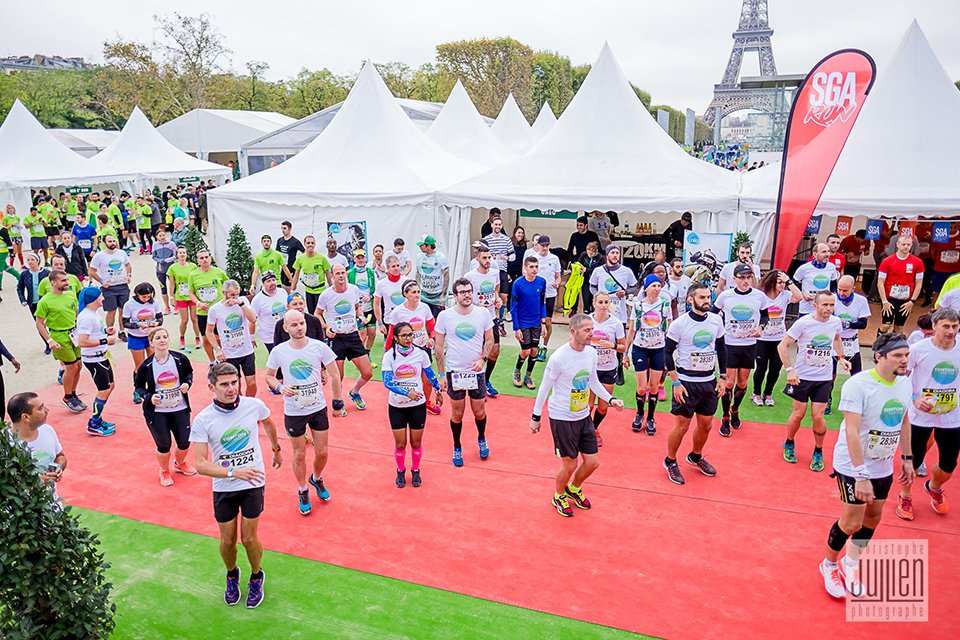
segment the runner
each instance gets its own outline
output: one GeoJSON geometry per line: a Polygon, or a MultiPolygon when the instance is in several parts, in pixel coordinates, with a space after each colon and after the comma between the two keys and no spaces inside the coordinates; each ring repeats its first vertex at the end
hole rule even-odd
{"type": "Polygon", "coordinates": [[[87,433],[96,436],[110,436],[116,434],[115,423],[103,419],[105,406],[115,386],[113,370],[110,361],[107,347],[116,343],[116,336],[108,333],[100,312],[103,305],[103,298],[100,288],[88,287],[81,291],[79,313],[77,317],[77,341],[84,366],[90,373],[98,393],[93,403],[92,413],[87,425],[87,433]]]}
{"type": "MultiPolygon", "coordinates": [[[[590,316],[594,324],[592,346],[597,350],[597,375],[600,382],[608,392],[612,394],[616,380],[618,362],[625,352],[628,344],[623,326],[618,319],[610,315],[611,296],[605,291],[598,291],[593,300],[594,311],[590,316]]],[[[595,427],[598,447],[604,443],[599,430],[608,410],[608,403],[597,397],[597,408],[593,415],[593,423],[595,427]]],[[[589,406],[593,406],[595,395],[591,390],[589,406]]]]}
{"type": "Polygon", "coordinates": [[[735,280],[733,272],[736,267],[741,264],[748,265],[751,269],[755,279],[751,281],[751,287],[760,281],[760,267],[753,262],[752,245],[750,242],[745,242],[738,247],[737,252],[737,260],[727,263],[722,267],[716,287],[716,292],[721,292],[735,287],[735,280]]]}
{"type": "MultiPolygon", "coordinates": [[[[372,369],[367,351],[360,339],[358,331],[360,307],[360,293],[357,287],[347,282],[346,267],[338,263],[331,269],[333,284],[320,295],[316,313],[324,327],[326,336],[336,357],[339,374],[343,378],[344,361],[348,358],[358,370],[360,376],[355,382],[348,395],[358,410],[366,410],[366,405],[359,391],[372,377],[372,369]]],[[[346,410],[342,408],[339,411],[335,409],[334,415],[345,416],[346,410]]]]}
{"type": "Polygon", "coordinates": [[[389,330],[385,323],[386,319],[390,317],[390,313],[396,305],[402,304],[404,300],[401,289],[401,272],[399,259],[393,255],[386,257],[386,276],[377,280],[373,301],[373,309],[379,331],[385,338],[389,330]]]}
{"type": "MultiPolygon", "coordinates": [[[[406,276],[411,272],[413,265],[409,253],[405,249],[405,242],[403,238],[397,237],[393,242],[393,251],[387,256],[393,256],[398,259],[402,276],[406,276]]],[[[330,240],[328,240],[328,251],[336,252],[336,242],[334,241],[332,250],[330,247],[330,240]]]]}
{"type": "MultiPolygon", "coordinates": [[[[327,250],[326,258],[331,267],[336,264],[341,264],[345,269],[349,269],[350,267],[347,257],[338,251],[338,244],[335,238],[328,234],[325,245],[327,250]]],[[[403,250],[402,266],[406,265],[409,261],[409,255],[403,250]]],[[[408,273],[410,268],[405,268],[404,273],[408,273]]],[[[402,250],[403,241],[399,238],[402,250]]]]}
{"type": "Polygon", "coordinates": [[[328,436],[329,422],[321,372],[326,369],[331,382],[334,403],[342,407],[341,392],[341,377],[335,365],[336,355],[325,343],[307,338],[305,317],[300,311],[290,310],[284,314],[282,323],[290,336],[289,340],[275,346],[268,358],[265,380],[268,386],[279,390],[284,399],[284,425],[293,448],[293,472],[298,485],[298,507],[301,515],[308,515],[312,509],[308,485],[313,486],[319,499],[325,502],[330,499],[330,494],[324,483],[322,474],[328,459],[328,436]],[[314,451],[313,469],[308,479],[306,471],[306,429],[310,427],[314,451]],[[286,384],[276,378],[279,369],[287,371],[294,384],[286,384]]]}
{"type": "Polygon", "coordinates": [[[878,329],[878,334],[890,331],[899,332],[909,317],[921,292],[924,273],[923,261],[910,253],[914,242],[913,236],[900,234],[896,244],[896,253],[883,259],[878,268],[878,291],[882,306],[881,324],[878,329]]]}
{"type": "Polygon", "coordinates": [[[287,271],[281,274],[281,285],[288,294],[292,289],[291,285],[292,279],[287,274],[292,273],[295,269],[295,263],[299,253],[305,251],[305,247],[297,238],[292,235],[292,223],[284,220],[281,224],[281,237],[277,239],[277,249],[284,257],[286,261],[287,271]]]}
{"type": "MultiPolygon", "coordinates": [[[[842,322],[841,340],[843,348],[843,353],[851,365],[850,371],[851,375],[858,373],[863,369],[858,335],[860,330],[865,329],[872,313],[867,298],[855,292],[855,281],[852,276],[840,276],[837,287],[837,302],[834,313],[842,322]]],[[[832,410],[832,389],[824,414],[830,414],[832,410]]],[[[837,374],[834,370],[834,381],[837,374]]]]}
{"type": "Polygon", "coordinates": [[[670,271],[668,275],[667,289],[671,298],[676,304],[674,319],[688,310],[686,301],[687,299],[687,291],[693,280],[685,274],[683,262],[681,258],[673,258],[670,263],[670,271]]]}
{"type": "MultiPolygon", "coordinates": [[[[134,296],[124,304],[122,312],[122,324],[128,330],[129,336],[127,345],[134,362],[134,372],[138,369],[146,357],[153,354],[149,339],[149,333],[153,328],[162,324],[164,318],[162,309],[155,299],[155,291],[152,285],[146,281],[137,285],[134,290],[134,296]]],[[[133,399],[134,403],[139,405],[143,400],[134,390],[133,399]]]]}
{"type": "Polygon", "coordinates": [[[508,263],[517,258],[510,236],[503,233],[503,221],[499,217],[491,220],[491,233],[481,239],[490,249],[492,261],[492,267],[499,273],[499,294],[501,301],[497,318],[498,329],[502,337],[506,335],[503,324],[506,311],[509,301],[510,282],[507,273],[508,263]]]}
{"type": "Polygon", "coordinates": [[[253,298],[250,305],[256,317],[255,332],[260,338],[269,353],[275,347],[275,330],[277,323],[281,321],[287,310],[287,294],[278,285],[276,273],[268,270],[263,273],[260,278],[262,288],[253,298]]]}
{"type": "MultiPolygon", "coordinates": [[[[150,252],[155,264],[156,277],[160,285],[161,294],[164,302],[164,314],[168,316],[171,312],[171,298],[167,287],[168,279],[167,274],[170,268],[177,260],[177,245],[170,241],[165,227],[160,227],[153,237],[150,252]]],[[[148,219],[148,216],[143,216],[148,219]]]]}
{"type": "MultiPolygon", "coordinates": [[[[931,506],[937,514],[945,515],[949,508],[943,487],[955,471],[960,450],[960,411],[957,399],[960,386],[957,375],[960,368],[960,346],[957,342],[957,334],[960,329],[960,317],[954,309],[940,308],[932,316],[934,336],[920,341],[911,347],[908,368],[914,398],[909,411],[909,421],[912,426],[910,440],[914,466],[923,463],[931,438],[937,443],[938,462],[930,468],[931,478],[924,482],[923,487],[930,499],[931,506]]],[[[904,520],[913,520],[912,487],[908,484],[902,487],[898,500],[897,515],[904,520]]]]}
{"type": "Polygon", "coordinates": [[[207,339],[206,332],[208,321],[208,313],[211,306],[222,299],[221,287],[228,278],[224,271],[212,265],[212,257],[209,251],[204,249],[197,252],[197,268],[188,275],[188,288],[191,301],[196,305],[197,324],[202,340],[203,348],[210,362],[214,361],[213,344],[207,339]]]}
{"type": "MultiPolygon", "coordinates": [[[[611,296],[611,315],[619,319],[625,328],[628,320],[627,299],[638,291],[638,283],[635,275],[632,270],[620,264],[621,250],[617,245],[609,245],[606,250],[606,261],[604,265],[594,270],[590,278],[589,285],[590,291],[594,294],[599,290],[607,291],[611,296]]],[[[622,361],[618,359],[617,379],[619,383],[623,379],[622,361]]]]}
{"type": "Polygon", "coordinates": [[[229,362],[241,372],[244,378],[245,395],[255,397],[257,392],[255,356],[255,328],[257,317],[245,298],[240,295],[240,284],[234,280],[226,280],[221,287],[223,299],[211,306],[208,312],[208,322],[205,336],[212,346],[216,360],[229,362]]]}
{"type": "Polygon", "coordinates": [[[414,344],[416,332],[410,323],[401,320],[393,325],[394,345],[386,348],[382,362],[382,374],[384,387],[390,391],[388,399],[388,414],[395,445],[394,456],[397,466],[395,486],[402,489],[406,484],[405,473],[405,460],[408,428],[411,450],[411,482],[414,488],[421,486],[420,464],[422,457],[422,437],[426,419],[427,400],[423,381],[424,377],[440,396],[440,383],[432,368],[429,351],[414,344]]]}
{"type": "Polygon", "coordinates": [[[665,353],[666,367],[672,381],[673,404],[671,412],[675,417],[675,425],[668,438],[667,453],[663,465],[671,482],[681,485],[686,483],[677,462],[677,455],[682,441],[695,415],[696,423],[691,453],[686,457],[687,463],[698,468],[705,476],[714,477],[717,471],[703,456],[703,449],[708,439],[719,397],[725,389],[726,353],[723,321],[715,314],[710,312],[711,291],[706,285],[695,283],[688,290],[688,299],[691,309],[671,324],[667,331],[665,353]],[[720,380],[713,378],[719,365],[720,380]]]}
{"type": "MultiPolygon", "coordinates": [[[[96,253],[89,263],[89,273],[91,280],[91,285],[101,287],[103,298],[103,308],[106,314],[106,323],[108,330],[112,332],[118,315],[117,311],[122,309],[130,295],[129,283],[132,276],[132,268],[126,252],[118,248],[118,238],[114,235],[106,235],[103,239],[104,248],[96,253]]],[[[124,333],[121,319],[118,334],[120,340],[126,342],[126,334],[124,333]]]]}
{"type": "Polygon", "coordinates": [[[197,472],[212,478],[214,515],[220,529],[220,555],[227,569],[224,599],[227,605],[237,605],[241,596],[239,585],[241,574],[236,562],[237,552],[237,518],[239,514],[241,538],[251,569],[246,606],[253,609],[263,601],[265,576],[261,566],[263,548],[258,536],[258,520],[264,505],[265,470],[258,434],[258,423],[262,424],[273,449],[272,467],[276,469],[283,463],[274,423],[270,418],[270,411],[263,402],[255,398],[241,397],[239,393],[239,373],[231,363],[219,362],[211,365],[208,374],[208,386],[214,394],[213,403],[195,416],[190,435],[190,442],[194,443],[194,454],[197,472]]]}
{"type": "MultiPolygon", "coordinates": [[[[83,286],[77,276],[66,271],[66,260],[62,255],[56,254],[51,257],[51,271],[64,271],[67,275],[70,285],[69,289],[74,295],[79,296],[79,293],[83,286]]],[[[42,279],[38,286],[38,294],[41,298],[52,290],[49,276],[42,279]]]]}
{"type": "Polygon", "coordinates": [[[436,250],[436,239],[428,234],[421,237],[416,243],[421,252],[417,257],[415,266],[416,270],[416,277],[421,287],[421,299],[430,307],[434,320],[445,307],[450,275],[447,259],[444,255],[436,250]]]}
{"type": "Polygon", "coordinates": [[[55,509],[59,510],[62,504],[55,485],[62,480],[63,474],[67,466],[67,459],[60,441],[54,428],[47,423],[48,409],[38,395],[32,392],[26,392],[15,395],[11,398],[6,408],[10,416],[12,433],[20,440],[24,442],[30,453],[37,473],[40,479],[50,490],[55,500],[55,509]]]}
{"type": "MultiPolygon", "coordinates": [[[[537,360],[541,362],[546,361],[549,343],[552,333],[552,319],[561,279],[562,270],[559,258],[550,252],[550,238],[546,235],[540,235],[536,240],[532,251],[539,263],[538,275],[545,280],[547,285],[545,297],[546,316],[544,322],[544,329],[541,346],[538,351],[537,360]]],[[[499,339],[497,339],[497,350],[499,350],[499,339]]]]}
{"type": "Polygon", "coordinates": [[[256,291],[258,281],[264,273],[269,272],[276,274],[281,274],[289,280],[292,276],[286,265],[287,259],[283,254],[272,248],[272,239],[270,235],[264,234],[261,238],[261,242],[263,249],[254,260],[254,267],[251,277],[250,291],[256,291]]]}
{"type": "Polygon", "coordinates": [[[804,263],[797,268],[793,278],[799,285],[804,297],[800,302],[799,309],[800,316],[812,313],[814,308],[813,301],[817,291],[836,291],[836,285],[841,273],[830,259],[830,249],[828,244],[820,243],[815,246],[814,254],[810,262],[804,263]]]}
{"type": "Polygon", "coordinates": [[[317,253],[317,240],[312,236],[306,236],[303,240],[303,244],[306,249],[293,263],[293,284],[290,288],[291,292],[296,289],[298,283],[302,282],[307,294],[307,311],[313,313],[317,307],[317,300],[330,283],[330,263],[325,256],[317,253]]]}
{"type": "Polygon", "coordinates": [[[70,282],[65,272],[57,270],[50,273],[49,277],[51,291],[38,300],[35,315],[35,321],[38,332],[55,358],[63,365],[62,383],[64,392],[62,403],[70,412],[79,413],[88,407],[75,395],[79,377],[81,352],[76,343],[76,325],[78,309],[78,299],[70,288],[70,282]]]}
{"type": "Polygon", "coordinates": [[[845,371],[850,371],[850,363],[845,359],[841,340],[842,324],[841,319],[833,315],[835,308],[835,297],[830,291],[820,291],[815,294],[812,313],[801,317],[792,325],[777,348],[787,374],[787,384],[783,392],[793,400],[792,412],[787,421],[787,436],[783,446],[783,457],[786,462],[793,464],[797,462],[794,439],[807,410],[807,402],[811,404],[813,429],[815,445],[810,466],[810,470],[818,472],[824,469],[822,447],[827,427],[824,417],[826,405],[832,391],[834,370],[834,357],[838,357],[838,364],[845,371]],[[788,349],[797,344],[797,355],[794,366],[788,349]]]}
{"type": "MultiPolygon", "coordinates": [[[[402,322],[410,325],[413,331],[413,345],[425,351],[432,362],[432,350],[435,345],[434,336],[435,321],[429,306],[421,301],[419,284],[414,280],[409,279],[404,282],[401,290],[405,299],[404,303],[394,308],[388,320],[390,331],[385,341],[385,349],[391,348],[394,339],[395,325],[402,322]]],[[[424,389],[426,409],[435,415],[440,415],[443,395],[437,395],[437,404],[431,403],[430,389],[424,389]]]]}
{"type": "Polygon", "coordinates": [[[646,419],[645,430],[648,437],[656,434],[654,415],[658,399],[658,388],[665,369],[665,355],[666,335],[672,316],[670,299],[662,290],[662,283],[656,275],[649,273],[644,282],[644,297],[635,299],[630,312],[630,320],[626,334],[625,344],[632,345],[631,354],[624,353],[622,357],[622,365],[626,370],[633,362],[637,386],[635,398],[636,402],[636,414],[632,424],[633,431],[638,434],[644,426],[644,411],[646,407],[646,419]]]}
{"type": "Polygon", "coordinates": [[[135,393],[143,399],[143,415],[156,447],[156,456],[159,466],[159,485],[166,487],[175,484],[171,475],[170,456],[173,441],[178,446],[174,456],[173,470],[186,476],[196,475],[197,471],[187,458],[190,444],[190,403],[188,393],[193,383],[193,368],[188,358],[182,354],[169,349],[169,331],[162,327],[154,327],[149,333],[149,341],[153,352],[136,370],[134,376],[135,393]]]}
{"type": "Polygon", "coordinates": [[[592,507],[582,490],[583,484],[599,465],[596,431],[590,416],[589,393],[619,410],[623,410],[623,402],[613,397],[597,378],[598,355],[596,350],[585,348],[594,341],[594,323],[588,315],[576,314],[570,319],[570,341],[556,350],[548,361],[531,417],[530,428],[533,433],[539,433],[543,406],[547,403],[555,452],[562,462],[556,477],[553,504],[559,514],[565,517],[573,517],[573,510],[568,501],[572,499],[577,507],[587,510],[592,507]],[[582,462],[577,466],[578,457],[582,457],[582,462]]]}
{"type": "Polygon", "coordinates": [[[546,281],[538,275],[539,262],[535,256],[527,256],[523,261],[523,277],[516,280],[512,285],[511,292],[510,312],[515,335],[520,347],[520,351],[513,377],[513,385],[518,388],[522,385],[529,389],[537,388],[531,377],[537,360],[542,325],[547,313],[545,303],[546,281]],[[521,382],[521,370],[524,360],[527,360],[526,372],[521,382]]]}
{"type": "Polygon", "coordinates": [[[454,447],[452,461],[455,467],[463,467],[461,436],[466,397],[469,393],[471,409],[478,431],[478,442],[480,459],[489,458],[490,451],[485,435],[487,418],[485,410],[486,384],[483,370],[484,361],[491,351],[494,343],[493,320],[487,311],[473,305],[473,286],[469,280],[461,277],[452,284],[456,305],[441,312],[437,319],[435,328],[436,356],[441,389],[451,398],[452,409],[450,422],[454,447]]]}
{"type": "Polygon", "coordinates": [[[43,218],[36,207],[30,207],[29,212],[23,219],[24,226],[26,226],[30,233],[31,250],[39,255],[43,257],[43,264],[48,264],[49,256],[49,245],[46,237],[43,218]]]}
{"type": "MultiPolygon", "coordinates": [[[[306,335],[309,338],[326,342],[325,332],[322,324],[320,320],[316,315],[307,313],[305,300],[300,292],[293,292],[287,295],[287,310],[295,310],[304,314],[306,322],[306,335]]],[[[290,339],[290,335],[284,330],[283,322],[279,321],[275,324],[273,345],[277,345],[290,339]]]]}
{"type": "Polygon", "coordinates": [[[54,260],[57,256],[64,258],[64,265],[62,269],[79,281],[86,279],[88,272],[87,258],[81,248],[74,243],[75,238],[69,231],[65,230],[60,233],[61,244],[54,249],[54,255],[51,259],[51,265],[55,264],[54,260]]]}
{"type": "Polygon", "coordinates": [[[846,264],[846,257],[844,253],[840,252],[840,247],[842,240],[838,234],[829,234],[826,240],[829,250],[828,261],[834,265],[840,275],[844,275],[846,264]]]}
{"type": "Polygon", "coordinates": [[[752,269],[747,264],[739,264],[734,269],[735,288],[721,291],[714,304],[714,310],[722,312],[727,350],[726,388],[721,399],[723,415],[719,432],[722,437],[732,436],[731,429],[739,429],[741,425],[739,413],[740,406],[747,392],[747,385],[756,360],[757,342],[769,320],[769,298],[760,291],[751,286],[754,276],[752,269]]]}
{"type": "Polygon", "coordinates": [[[365,348],[370,352],[376,339],[376,319],[373,312],[373,298],[376,286],[376,277],[372,268],[367,266],[366,253],[362,248],[354,251],[354,266],[347,273],[347,279],[349,283],[357,286],[360,292],[361,318],[358,331],[365,348]]]}
{"type": "Polygon", "coordinates": [[[842,598],[849,592],[856,597],[864,595],[858,572],[860,554],[872,538],[881,520],[884,505],[893,482],[894,460],[898,445],[903,453],[899,482],[908,487],[914,477],[911,449],[911,429],[907,409],[911,402],[911,385],[906,376],[909,348],[902,334],[890,333],[877,337],[873,345],[875,368],[853,375],[842,387],[839,408],[845,415],[834,450],[832,477],[837,478],[842,506],[840,518],[833,523],[828,536],[826,555],[820,566],[826,591],[831,597],[842,598]],[[838,558],[845,545],[848,550],[839,569],[838,558]]]}
{"type": "Polygon", "coordinates": [[[173,298],[180,317],[179,329],[180,341],[180,349],[189,354],[193,351],[186,346],[185,335],[188,323],[192,323],[195,340],[195,348],[200,350],[202,333],[198,326],[197,303],[191,298],[190,281],[190,274],[198,268],[196,264],[187,260],[188,254],[187,249],[181,246],[176,249],[176,261],[167,268],[168,287],[173,293],[173,298]]]}
{"type": "MultiPolygon", "coordinates": [[[[500,272],[492,267],[492,257],[489,249],[485,246],[478,250],[476,258],[477,264],[475,269],[464,274],[463,278],[470,282],[473,290],[473,305],[478,307],[485,308],[489,313],[493,322],[493,337],[494,343],[486,361],[485,369],[486,391],[487,396],[494,398],[500,394],[492,385],[491,377],[499,355],[500,336],[497,307],[502,304],[499,294],[500,280],[500,272]]],[[[537,256],[538,262],[542,259],[537,256]]],[[[549,283],[547,288],[549,293],[549,283]]]]}
{"type": "Polygon", "coordinates": [[[777,348],[786,333],[785,319],[788,305],[798,303],[802,298],[802,294],[786,273],[778,270],[770,270],[761,278],[759,288],[766,296],[768,321],[756,343],[756,368],[753,378],[754,391],[752,401],[755,406],[776,406],[772,395],[773,389],[779,378],[782,367],[782,363],[777,348]]]}

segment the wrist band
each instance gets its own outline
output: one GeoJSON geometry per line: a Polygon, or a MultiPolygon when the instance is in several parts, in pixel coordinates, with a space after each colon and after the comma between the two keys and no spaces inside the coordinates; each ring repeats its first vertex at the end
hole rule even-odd
{"type": "Polygon", "coordinates": [[[867,470],[866,465],[860,465],[855,467],[854,468],[854,475],[858,481],[869,481],[869,474],[867,470]]]}
{"type": "Polygon", "coordinates": [[[536,414],[532,414],[531,416],[531,420],[538,423],[541,421],[541,415],[536,414]]]}
{"type": "Polygon", "coordinates": [[[902,455],[901,458],[902,460],[907,461],[911,461],[913,460],[913,456],[911,455],[902,455]]]}
{"type": "Polygon", "coordinates": [[[108,345],[108,341],[106,338],[102,338],[99,340],[99,344],[102,346],[108,345]]]}

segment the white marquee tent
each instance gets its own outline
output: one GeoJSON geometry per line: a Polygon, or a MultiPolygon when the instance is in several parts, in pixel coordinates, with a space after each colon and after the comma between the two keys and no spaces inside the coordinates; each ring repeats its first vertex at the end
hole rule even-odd
{"type": "Polygon", "coordinates": [[[488,168],[499,165],[516,158],[517,154],[495,136],[474,105],[461,82],[458,79],[444,107],[427,132],[427,136],[440,146],[458,157],[475,162],[488,168]]]}
{"type": "Polygon", "coordinates": [[[119,135],[119,131],[113,130],[89,129],[48,129],[49,133],[60,142],[83,157],[90,158],[104,149],[119,135]]]}
{"type": "Polygon", "coordinates": [[[535,137],[530,126],[511,92],[505,101],[496,119],[491,126],[491,131],[504,143],[518,155],[524,154],[535,143],[535,137]]]}
{"type": "Polygon", "coordinates": [[[538,115],[532,126],[532,132],[537,140],[543,138],[553,127],[557,121],[556,117],[548,102],[545,101],[542,106],[538,115]]]}
{"type": "Polygon", "coordinates": [[[389,243],[395,237],[415,238],[424,233],[438,234],[445,224],[436,215],[435,194],[440,188],[460,181],[481,171],[482,167],[453,156],[428,139],[398,105],[371,62],[364,65],[348,97],[330,124],[300,153],[279,165],[215,190],[209,194],[210,217],[214,250],[219,260],[225,256],[228,230],[235,223],[241,223],[251,240],[265,233],[277,234],[281,220],[290,220],[297,236],[326,234],[327,222],[367,222],[368,244],[389,243]]]}
{"type": "Polygon", "coordinates": [[[241,110],[211,109],[195,109],[157,127],[157,131],[167,140],[180,150],[202,159],[208,159],[211,153],[238,154],[242,145],[280,128],[295,123],[295,119],[279,113],[241,110]]]}

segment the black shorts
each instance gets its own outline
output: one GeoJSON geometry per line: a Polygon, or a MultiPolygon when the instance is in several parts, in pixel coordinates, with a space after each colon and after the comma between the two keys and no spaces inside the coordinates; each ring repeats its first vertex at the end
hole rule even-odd
{"type": "Polygon", "coordinates": [[[952,473],[956,470],[958,459],[960,455],[960,428],[944,428],[923,426],[914,424],[911,428],[911,442],[914,468],[918,468],[923,463],[926,452],[926,448],[932,434],[937,446],[939,458],[937,464],[942,471],[952,473]]]}
{"type": "Polygon", "coordinates": [[[445,307],[441,305],[437,305],[429,303],[426,303],[432,314],[435,321],[439,315],[439,313],[445,309],[445,307]]]}
{"type": "Polygon", "coordinates": [[[239,513],[246,519],[257,519],[264,509],[264,487],[257,487],[237,491],[213,492],[214,515],[217,523],[228,523],[234,521],[239,513]]]}
{"type": "Polygon", "coordinates": [[[674,395],[672,402],[671,413],[676,416],[687,418],[692,418],[696,415],[713,416],[716,412],[719,399],[717,394],[715,381],[692,382],[688,381],[680,381],[687,393],[685,399],[682,403],[678,403],[674,395]]]}
{"type": "Polygon", "coordinates": [[[598,370],[597,372],[598,378],[601,384],[610,385],[615,385],[618,373],[616,368],[606,371],[598,370]]]}
{"type": "Polygon", "coordinates": [[[545,306],[547,315],[546,318],[551,320],[554,313],[557,296],[545,298],[545,306]]]}
{"type": "Polygon", "coordinates": [[[329,428],[329,422],[327,408],[325,407],[311,414],[300,416],[292,416],[284,415],[284,427],[289,436],[294,438],[305,436],[307,426],[313,431],[327,431],[329,428]]]}
{"type": "Polygon", "coordinates": [[[784,394],[796,401],[804,403],[808,402],[825,404],[829,401],[833,386],[833,380],[821,381],[809,381],[801,380],[799,385],[793,385],[787,384],[784,390],[784,394]]]}
{"type": "Polygon", "coordinates": [[[499,346],[501,337],[499,329],[503,323],[496,315],[493,319],[493,326],[492,331],[494,344],[499,346]]]}
{"type": "MultiPolygon", "coordinates": [[[[845,504],[861,505],[866,503],[855,498],[855,488],[856,478],[845,475],[835,470],[830,476],[836,478],[840,493],[840,500],[845,504]]],[[[870,479],[873,489],[875,500],[886,500],[889,494],[893,481],[893,474],[885,477],[870,479]]]]}
{"type": "MultiPolygon", "coordinates": [[[[477,389],[469,389],[469,395],[472,400],[480,400],[486,398],[486,381],[484,372],[476,372],[477,378],[477,389]]],[[[468,394],[468,390],[463,389],[457,390],[453,390],[452,373],[447,371],[447,395],[453,400],[464,400],[468,394]]]]}
{"type": "Polygon", "coordinates": [[[527,350],[538,347],[541,339],[542,327],[543,326],[539,325],[535,327],[520,329],[521,335],[520,346],[521,350],[527,350]]]}
{"type": "Polygon", "coordinates": [[[631,358],[636,372],[644,372],[648,370],[661,372],[665,371],[665,347],[650,349],[632,345],[631,358]]]}
{"type": "Polygon", "coordinates": [[[509,276],[505,270],[499,270],[499,291],[500,295],[505,295],[509,296],[511,289],[511,282],[509,276]]]}
{"type": "Polygon", "coordinates": [[[903,326],[907,321],[909,314],[906,313],[903,308],[907,301],[903,300],[897,300],[888,298],[892,308],[891,313],[881,312],[881,324],[892,324],[895,326],[903,326]]]}
{"type": "Polygon", "coordinates": [[[732,345],[726,344],[726,351],[727,354],[726,359],[727,370],[736,369],[753,369],[755,365],[756,355],[756,345],[732,345]]]}
{"type": "Polygon", "coordinates": [[[101,289],[103,300],[103,311],[109,312],[121,309],[129,299],[130,295],[129,285],[123,285],[115,285],[101,289]]]}
{"type": "Polygon", "coordinates": [[[553,438],[556,456],[563,458],[576,458],[581,454],[598,454],[598,446],[595,428],[590,416],[576,421],[566,421],[549,418],[550,427],[553,438]]]}
{"type": "Polygon", "coordinates": [[[109,360],[105,360],[98,362],[83,362],[84,365],[91,374],[95,385],[98,391],[105,391],[110,388],[110,385],[114,383],[114,374],[109,360]]]}
{"type": "Polygon", "coordinates": [[[60,233],[60,228],[56,226],[45,226],[45,232],[48,237],[58,236],[60,233]]]}
{"type": "Polygon", "coordinates": [[[245,356],[234,358],[227,358],[226,361],[234,366],[245,377],[255,376],[256,370],[255,353],[250,353],[245,356]]]}
{"type": "Polygon", "coordinates": [[[204,314],[202,315],[198,313],[197,316],[198,324],[198,328],[201,336],[205,336],[204,335],[206,331],[208,315],[204,314]]]}
{"type": "Polygon", "coordinates": [[[330,345],[335,354],[337,360],[351,360],[368,355],[368,352],[360,338],[358,332],[343,334],[336,334],[330,341],[330,345]]]}
{"type": "Polygon", "coordinates": [[[396,407],[392,405],[388,405],[388,414],[391,430],[401,430],[408,427],[412,430],[420,430],[424,429],[426,420],[426,403],[420,403],[422,404],[405,407],[396,407]]]}
{"type": "MultiPolygon", "coordinates": [[[[129,221],[125,224],[128,234],[132,234],[136,235],[139,229],[136,221],[129,221]]],[[[145,231],[149,231],[146,228],[145,231]]]]}

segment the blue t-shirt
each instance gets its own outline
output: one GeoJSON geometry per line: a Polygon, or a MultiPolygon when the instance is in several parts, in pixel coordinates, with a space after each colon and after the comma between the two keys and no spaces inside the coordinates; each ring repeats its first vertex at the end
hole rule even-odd
{"type": "Polygon", "coordinates": [[[532,282],[523,277],[519,278],[512,283],[511,290],[510,310],[514,330],[526,329],[539,327],[543,318],[547,317],[545,302],[546,282],[544,278],[536,276],[532,282]]]}
{"type": "Polygon", "coordinates": [[[32,287],[31,304],[37,304],[39,301],[39,284],[41,279],[40,276],[43,270],[35,272],[31,272],[32,283],[32,287]]]}
{"type": "Polygon", "coordinates": [[[86,254],[90,254],[93,248],[93,239],[96,235],[96,228],[89,224],[82,226],[75,224],[74,225],[71,232],[77,240],[77,244],[86,254]]]}

